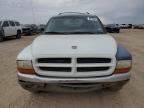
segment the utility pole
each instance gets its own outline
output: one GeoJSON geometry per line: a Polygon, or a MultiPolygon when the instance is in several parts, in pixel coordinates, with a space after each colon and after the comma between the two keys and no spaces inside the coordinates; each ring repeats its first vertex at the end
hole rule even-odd
{"type": "Polygon", "coordinates": [[[33,24],[36,24],[36,20],[34,10],[34,5],[33,0],[31,0],[31,4],[32,14],[33,24]]]}

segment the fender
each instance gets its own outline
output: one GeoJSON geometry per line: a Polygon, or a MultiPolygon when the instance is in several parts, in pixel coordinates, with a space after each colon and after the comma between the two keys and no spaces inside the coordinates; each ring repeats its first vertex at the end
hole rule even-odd
{"type": "Polygon", "coordinates": [[[132,60],[132,56],[128,51],[128,50],[124,48],[121,44],[117,44],[117,48],[116,59],[119,60],[132,60]]]}
{"type": "Polygon", "coordinates": [[[17,57],[17,60],[32,60],[33,58],[31,50],[31,45],[28,46],[21,51],[17,57]]]}

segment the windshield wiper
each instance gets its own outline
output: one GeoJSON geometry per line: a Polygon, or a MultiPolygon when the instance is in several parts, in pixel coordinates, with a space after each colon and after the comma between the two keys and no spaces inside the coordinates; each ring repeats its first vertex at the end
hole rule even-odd
{"type": "Polygon", "coordinates": [[[94,32],[69,32],[69,34],[97,34],[94,32]]]}

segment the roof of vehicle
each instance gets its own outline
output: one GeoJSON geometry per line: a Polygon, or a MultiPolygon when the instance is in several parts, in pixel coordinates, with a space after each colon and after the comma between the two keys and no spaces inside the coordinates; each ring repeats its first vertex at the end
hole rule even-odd
{"type": "Polygon", "coordinates": [[[20,21],[14,20],[4,19],[0,19],[0,21],[11,21],[18,22],[20,21]]]}
{"type": "Polygon", "coordinates": [[[98,17],[95,15],[91,14],[87,12],[86,13],[72,12],[62,12],[64,13],[60,13],[57,15],[52,17],[58,17],[71,16],[77,16],[90,17],[98,17]]]}

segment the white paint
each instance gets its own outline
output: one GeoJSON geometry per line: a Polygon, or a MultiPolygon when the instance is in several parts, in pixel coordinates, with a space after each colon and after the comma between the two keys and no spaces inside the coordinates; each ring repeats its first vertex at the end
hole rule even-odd
{"type": "Polygon", "coordinates": [[[115,68],[116,64],[116,60],[115,56],[117,51],[117,45],[115,40],[110,36],[106,34],[100,35],[90,35],[86,34],[88,35],[44,35],[40,36],[34,40],[32,44],[26,48],[19,54],[17,59],[20,60],[32,60],[33,62],[33,66],[36,72],[41,75],[48,76],[71,77],[86,77],[97,76],[108,75],[112,74],[115,68]],[[72,63],[68,65],[60,64],[41,64],[37,63],[36,59],[39,58],[45,58],[58,57],[68,57],[72,58],[72,63]],[[109,58],[113,59],[111,63],[98,64],[77,64],[76,62],[76,58],[78,57],[95,57],[99,58],[100,57],[109,58]],[[48,65],[52,67],[65,67],[69,66],[72,67],[72,72],[51,72],[43,71],[38,68],[39,65],[45,66],[47,67],[48,65]],[[106,66],[110,66],[110,69],[106,71],[84,72],[76,72],[75,68],[80,66],[82,67],[86,67],[86,65],[89,67],[106,66]],[[73,49],[72,46],[77,46],[77,49],[73,49]]]}

